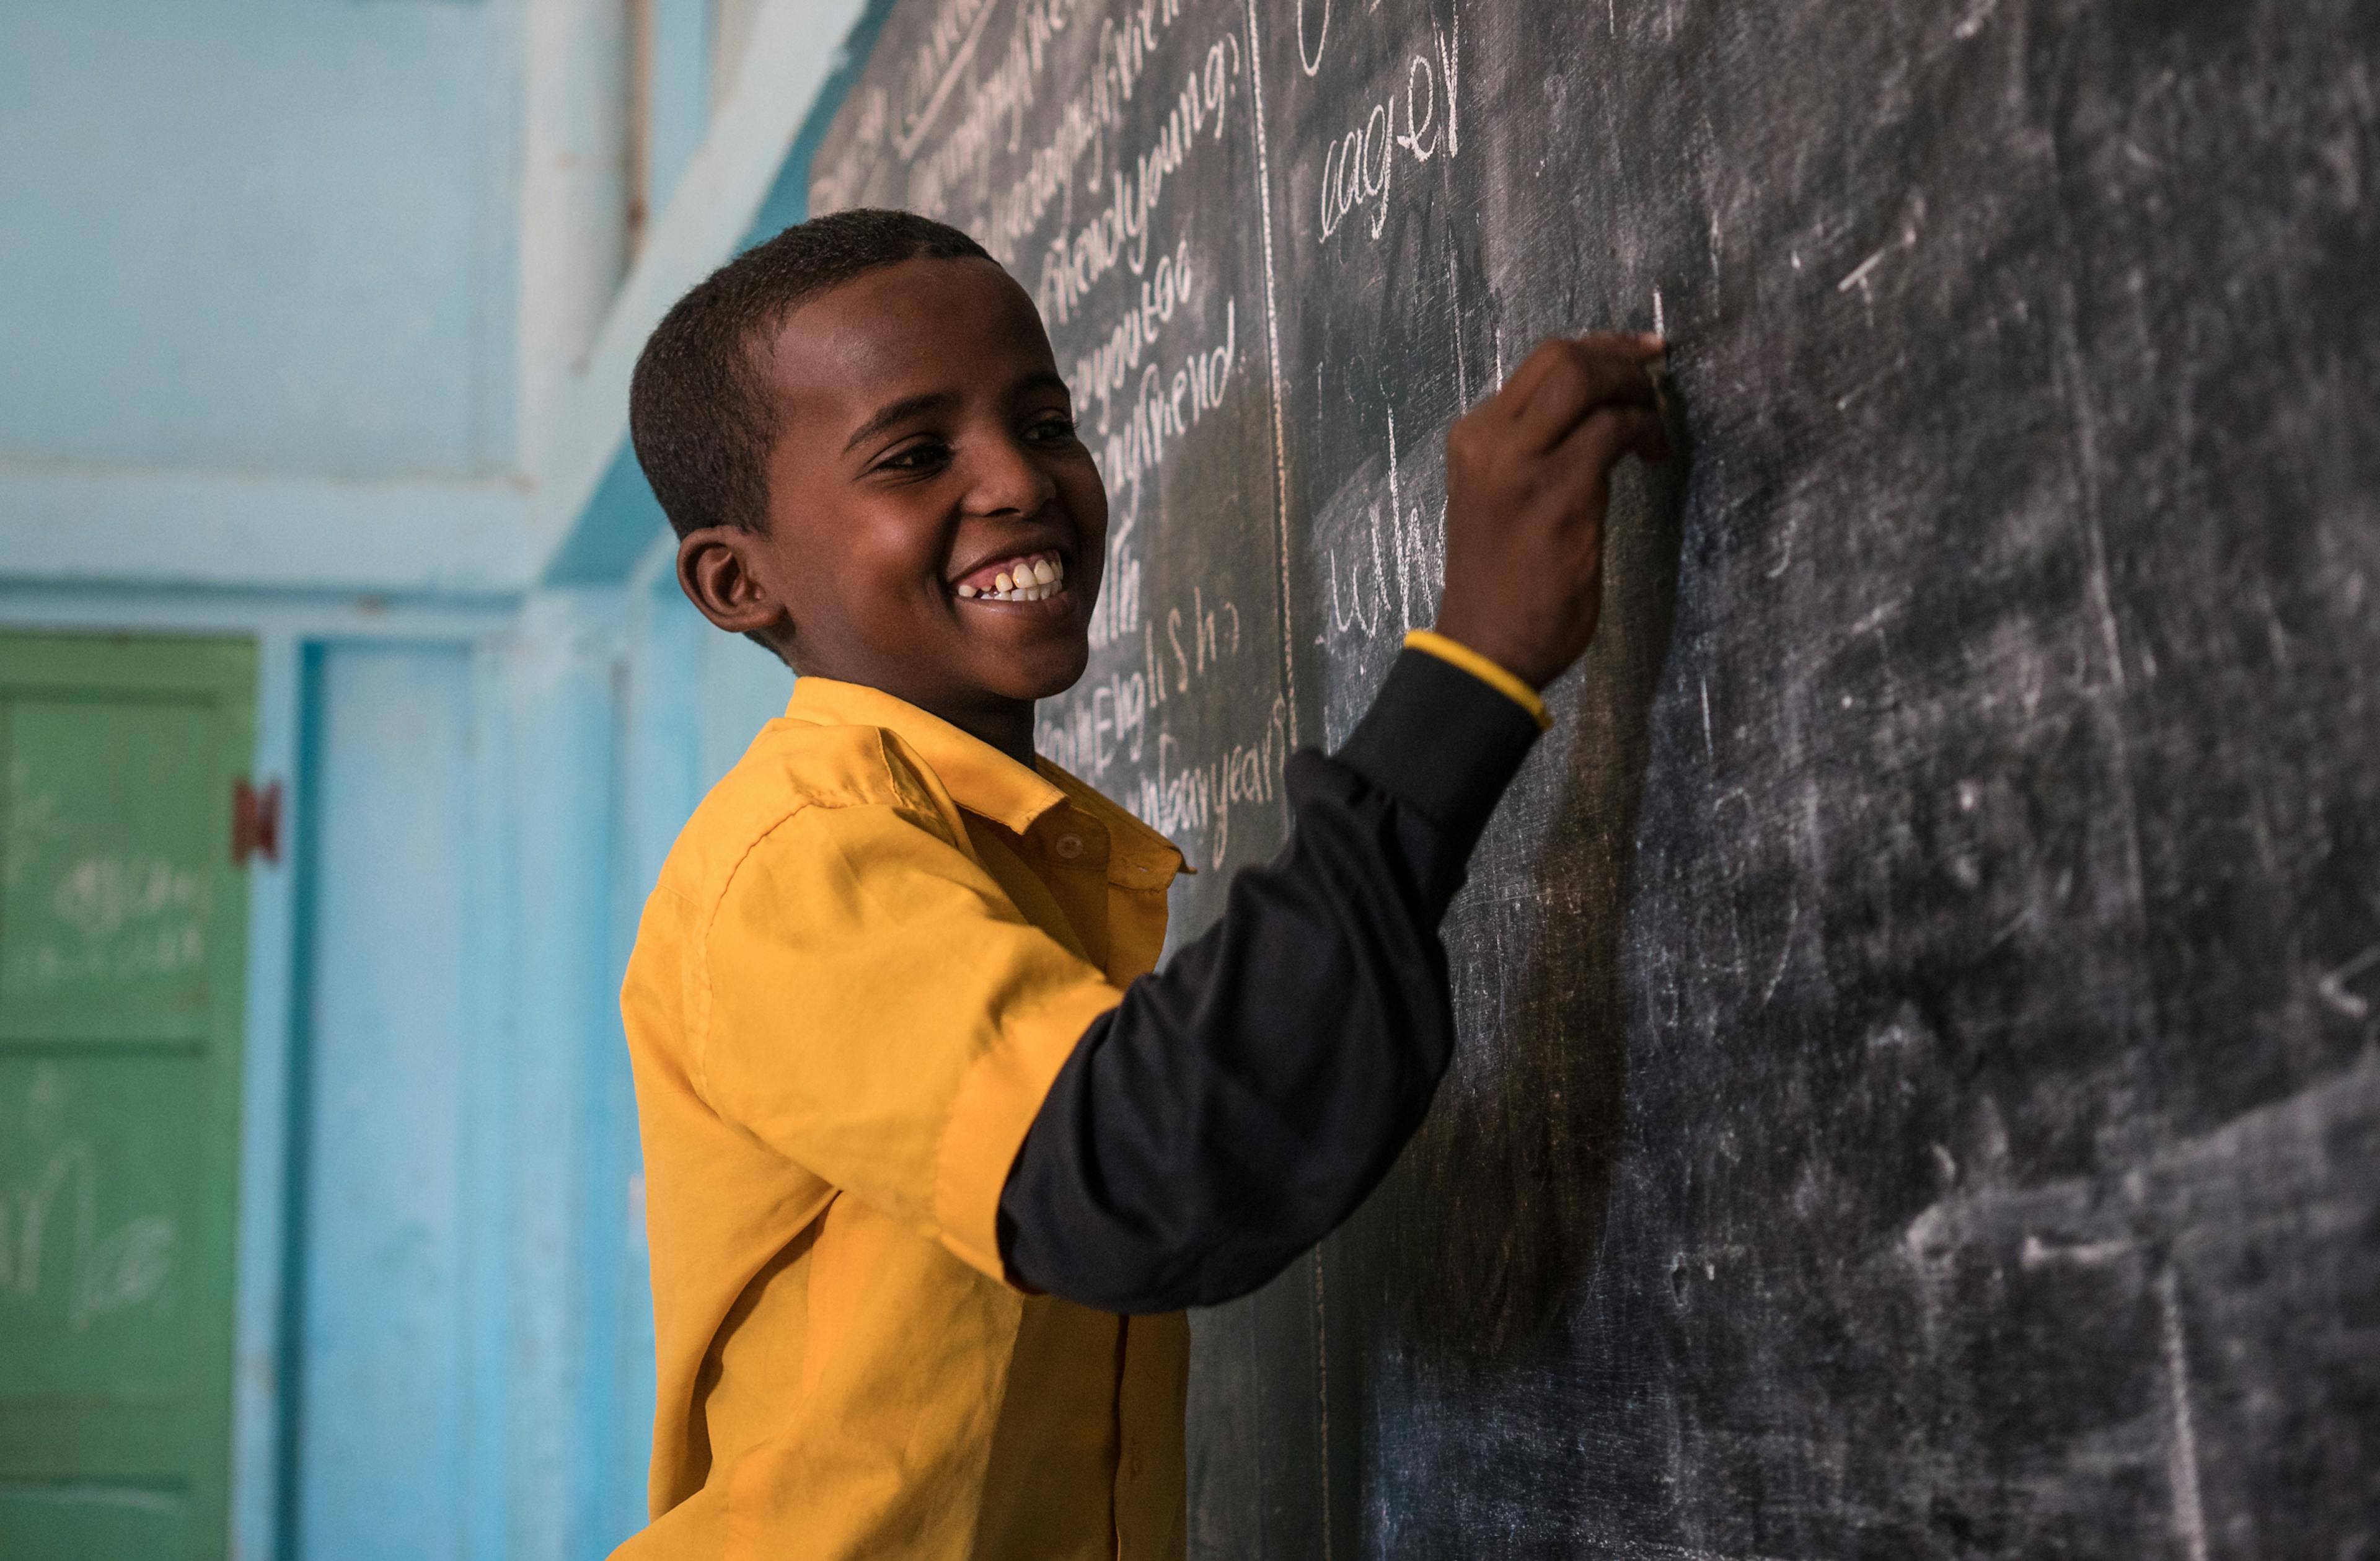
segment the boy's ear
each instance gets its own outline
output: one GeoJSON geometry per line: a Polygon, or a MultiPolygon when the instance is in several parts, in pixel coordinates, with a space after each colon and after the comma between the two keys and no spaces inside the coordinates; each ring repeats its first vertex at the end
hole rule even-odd
{"type": "Polygon", "coordinates": [[[687,534],[680,541],[676,562],[678,582],[686,597],[717,628],[731,632],[767,637],[787,622],[786,605],[774,596],[755,567],[759,537],[742,528],[722,526],[701,529],[687,534]]]}

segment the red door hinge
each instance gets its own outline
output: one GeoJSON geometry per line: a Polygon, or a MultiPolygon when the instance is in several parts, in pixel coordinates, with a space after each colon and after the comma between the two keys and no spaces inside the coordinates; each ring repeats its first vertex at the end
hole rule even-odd
{"type": "Polygon", "coordinates": [[[276,864],[280,859],[282,787],[277,780],[258,787],[244,776],[236,780],[233,787],[232,860],[235,866],[245,867],[252,856],[261,856],[267,864],[276,864]]]}

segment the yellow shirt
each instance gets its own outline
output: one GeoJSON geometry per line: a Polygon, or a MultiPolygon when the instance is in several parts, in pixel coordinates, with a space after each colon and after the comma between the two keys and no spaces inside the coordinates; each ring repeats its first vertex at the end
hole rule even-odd
{"type": "Polygon", "coordinates": [[[997,1205],[1010,1165],[1055,1075],[1085,1031],[1159,955],[1178,854],[1165,839],[1054,766],[1029,769],[943,722],[878,690],[809,677],[681,834],[645,910],[623,993],[646,1167],[660,1375],[649,1529],[616,1552],[618,1558],[1155,1558],[1184,1555],[1183,1410],[1188,1333],[1180,1314],[1124,1319],[1020,1291],[1004,1275],[994,1234],[997,1205]]]}

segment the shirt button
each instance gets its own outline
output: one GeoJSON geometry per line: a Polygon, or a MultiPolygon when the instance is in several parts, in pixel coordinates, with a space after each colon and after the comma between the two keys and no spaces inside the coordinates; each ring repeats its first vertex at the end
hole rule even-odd
{"type": "Polygon", "coordinates": [[[1071,860],[1080,856],[1085,848],[1083,839],[1077,835],[1068,834],[1060,835],[1054,841],[1054,848],[1059,856],[1071,860]]]}

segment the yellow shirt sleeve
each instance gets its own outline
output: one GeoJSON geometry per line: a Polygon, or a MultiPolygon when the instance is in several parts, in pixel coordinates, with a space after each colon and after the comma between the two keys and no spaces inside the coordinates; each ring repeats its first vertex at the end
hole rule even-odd
{"type": "Polygon", "coordinates": [[[737,868],[706,933],[707,1017],[692,1047],[693,1080],[713,1109],[831,1185],[940,1243],[978,1270],[1007,1283],[995,1236],[998,1201],[1015,1154],[1056,1074],[1087,1027],[1123,995],[1094,968],[1024,919],[990,874],[931,820],[894,804],[806,806],[770,832],[737,868]]]}
{"type": "Polygon", "coordinates": [[[1425,652],[1471,674],[1521,705],[1544,731],[1551,726],[1551,717],[1540,696],[1527,683],[1497,663],[1459,641],[1432,630],[1409,630],[1402,642],[1408,647],[1425,652]]]}

